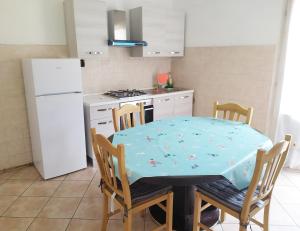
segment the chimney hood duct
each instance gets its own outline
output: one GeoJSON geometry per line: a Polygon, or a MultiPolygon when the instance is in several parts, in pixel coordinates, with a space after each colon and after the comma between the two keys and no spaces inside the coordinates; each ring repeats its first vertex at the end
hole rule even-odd
{"type": "Polygon", "coordinates": [[[110,46],[129,47],[140,46],[147,46],[147,44],[145,41],[129,40],[127,39],[126,22],[126,13],[125,11],[117,10],[110,10],[112,11],[108,11],[108,33],[109,37],[108,44],[110,46]]]}

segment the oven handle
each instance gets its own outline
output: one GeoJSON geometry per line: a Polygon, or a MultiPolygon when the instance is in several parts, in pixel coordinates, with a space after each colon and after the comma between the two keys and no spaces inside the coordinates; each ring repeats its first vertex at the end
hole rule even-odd
{"type": "Polygon", "coordinates": [[[154,107],[152,106],[145,106],[144,109],[144,111],[149,111],[154,109],[154,107]]]}

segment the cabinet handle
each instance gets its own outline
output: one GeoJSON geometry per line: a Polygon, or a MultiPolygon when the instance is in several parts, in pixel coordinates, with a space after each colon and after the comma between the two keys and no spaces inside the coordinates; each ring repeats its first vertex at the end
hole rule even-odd
{"type": "Polygon", "coordinates": [[[99,109],[96,111],[103,112],[107,110],[108,109],[99,109]]]}
{"type": "Polygon", "coordinates": [[[94,55],[100,55],[98,54],[102,55],[104,53],[101,51],[90,51],[86,53],[89,53],[87,54],[94,55]]]}
{"type": "Polygon", "coordinates": [[[165,99],[165,101],[170,101],[170,98],[166,98],[168,99],[165,99]]]}
{"type": "Polygon", "coordinates": [[[160,54],[160,51],[154,51],[152,52],[147,52],[150,54],[160,54]]]}
{"type": "Polygon", "coordinates": [[[184,99],[189,98],[189,96],[182,96],[179,98],[184,99]]]}
{"type": "Polygon", "coordinates": [[[99,122],[98,125],[103,125],[107,124],[107,122],[99,122]]]}
{"type": "Polygon", "coordinates": [[[180,54],[180,52],[178,51],[171,51],[170,54],[180,54]]]}

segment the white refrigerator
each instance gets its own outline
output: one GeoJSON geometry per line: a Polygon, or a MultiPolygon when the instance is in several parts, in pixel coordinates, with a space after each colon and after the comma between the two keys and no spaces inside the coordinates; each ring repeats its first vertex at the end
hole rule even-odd
{"type": "Polygon", "coordinates": [[[44,179],[52,178],[85,168],[87,167],[85,141],[83,102],[80,59],[27,59],[22,61],[28,114],[30,127],[30,131],[34,164],[44,179]]]}

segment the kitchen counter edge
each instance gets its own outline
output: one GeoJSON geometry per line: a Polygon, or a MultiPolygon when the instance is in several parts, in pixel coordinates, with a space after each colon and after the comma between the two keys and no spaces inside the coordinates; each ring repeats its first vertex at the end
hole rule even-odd
{"type": "Polygon", "coordinates": [[[98,106],[112,104],[119,104],[119,103],[135,101],[151,99],[163,97],[173,95],[175,95],[187,93],[192,93],[195,91],[192,89],[188,90],[182,90],[173,92],[169,92],[158,94],[148,94],[134,97],[130,97],[118,99],[103,95],[104,94],[88,94],[84,95],[84,104],[87,106],[98,106]]]}

